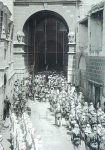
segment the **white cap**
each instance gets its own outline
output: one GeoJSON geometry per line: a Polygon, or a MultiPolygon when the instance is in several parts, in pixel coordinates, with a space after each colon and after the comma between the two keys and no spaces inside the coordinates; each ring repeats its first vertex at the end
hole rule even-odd
{"type": "Polygon", "coordinates": [[[3,139],[3,136],[1,134],[0,137],[0,143],[3,139]]]}
{"type": "Polygon", "coordinates": [[[77,124],[75,124],[76,129],[78,127],[80,126],[77,124]]]}

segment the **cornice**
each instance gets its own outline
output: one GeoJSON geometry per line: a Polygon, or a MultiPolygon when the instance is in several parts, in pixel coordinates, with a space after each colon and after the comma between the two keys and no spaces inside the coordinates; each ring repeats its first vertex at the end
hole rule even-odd
{"type": "MultiPolygon", "coordinates": [[[[34,5],[38,5],[46,3],[51,4],[72,4],[76,5],[76,2],[78,1],[74,0],[30,0],[32,1],[28,0],[17,0],[14,2],[14,6],[23,6],[34,5]]],[[[80,2],[80,1],[79,0],[79,2],[80,2]]]]}

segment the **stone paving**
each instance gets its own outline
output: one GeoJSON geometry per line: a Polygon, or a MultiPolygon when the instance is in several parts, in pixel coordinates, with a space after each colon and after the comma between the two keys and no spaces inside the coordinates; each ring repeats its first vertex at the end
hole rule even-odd
{"type": "Polygon", "coordinates": [[[56,127],[54,123],[54,117],[53,113],[51,113],[49,109],[50,107],[48,102],[44,103],[44,102],[41,103],[37,101],[33,102],[34,101],[30,101],[29,104],[32,110],[32,112],[31,117],[34,128],[37,130],[37,134],[39,134],[42,138],[44,149],[45,150],[72,150],[76,149],[81,150],[86,150],[84,142],[81,142],[81,143],[80,147],[76,148],[72,145],[71,140],[70,133],[67,129],[66,127],[66,123],[64,119],[62,121],[62,126],[60,127],[56,127]]]}
{"type": "Polygon", "coordinates": [[[3,137],[2,146],[3,144],[4,150],[11,150],[10,136],[10,128],[1,127],[3,126],[1,124],[0,129],[0,133],[3,137]]]}
{"type": "Polygon", "coordinates": [[[4,148],[4,150],[11,150],[10,137],[10,131],[8,127],[7,129],[3,130],[2,131],[3,139],[3,143],[2,141],[4,148]]]}
{"type": "MultiPolygon", "coordinates": [[[[85,146],[84,142],[81,142],[81,145],[77,148],[73,146],[71,142],[71,138],[69,130],[67,130],[66,125],[66,123],[64,119],[62,121],[62,126],[60,127],[56,127],[55,124],[53,112],[52,114],[49,109],[50,107],[48,102],[46,103],[41,103],[37,101],[33,102],[34,101],[29,101],[29,106],[30,106],[32,111],[31,118],[33,125],[33,126],[36,130],[37,134],[39,134],[42,138],[44,150],[77,150],[75,149],[82,150],[87,150],[87,148],[85,146]]],[[[4,128],[1,131],[2,136],[3,134],[3,142],[4,150],[8,150],[12,149],[9,147],[11,146],[9,141],[10,137],[10,132],[9,128],[4,128]]]]}

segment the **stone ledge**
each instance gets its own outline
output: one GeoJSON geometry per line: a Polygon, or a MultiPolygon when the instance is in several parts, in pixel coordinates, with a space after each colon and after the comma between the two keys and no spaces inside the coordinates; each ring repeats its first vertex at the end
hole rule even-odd
{"type": "Polygon", "coordinates": [[[92,83],[100,86],[104,86],[104,84],[97,82],[93,80],[88,79],[88,81],[92,83]]]}
{"type": "Polygon", "coordinates": [[[72,51],[70,51],[66,53],[70,54],[76,54],[76,52],[72,51]]]}
{"type": "MultiPolygon", "coordinates": [[[[57,3],[55,4],[63,4],[61,3],[68,4],[76,4],[76,0],[15,0],[14,2],[14,6],[26,6],[30,4],[41,4],[44,3],[53,4],[57,3]]],[[[80,2],[80,1],[79,0],[79,2],[80,2]]]]}
{"type": "Polygon", "coordinates": [[[17,54],[26,54],[26,52],[22,51],[15,51],[12,53],[17,54]]]}

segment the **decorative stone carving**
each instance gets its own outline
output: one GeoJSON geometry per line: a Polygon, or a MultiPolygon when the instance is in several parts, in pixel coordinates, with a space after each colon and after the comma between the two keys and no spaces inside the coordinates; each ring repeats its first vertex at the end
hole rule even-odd
{"type": "Polygon", "coordinates": [[[75,44],[75,33],[73,32],[69,32],[68,37],[68,44],[75,44]]]}
{"type": "Polygon", "coordinates": [[[17,39],[18,43],[23,43],[24,41],[24,37],[25,37],[24,33],[19,31],[17,34],[17,39]]]}
{"type": "Polygon", "coordinates": [[[46,3],[44,3],[44,9],[46,10],[48,6],[48,4],[46,3]]]}
{"type": "Polygon", "coordinates": [[[16,36],[16,41],[14,41],[14,45],[19,45],[24,46],[25,45],[24,40],[25,35],[24,34],[23,32],[19,31],[16,36]]]}
{"type": "Polygon", "coordinates": [[[8,40],[10,36],[10,31],[8,29],[7,38],[8,40]]]}
{"type": "Polygon", "coordinates": [[[2,26],[1,39],[6,39],[6,33],[4,25],[2,26]]]}

